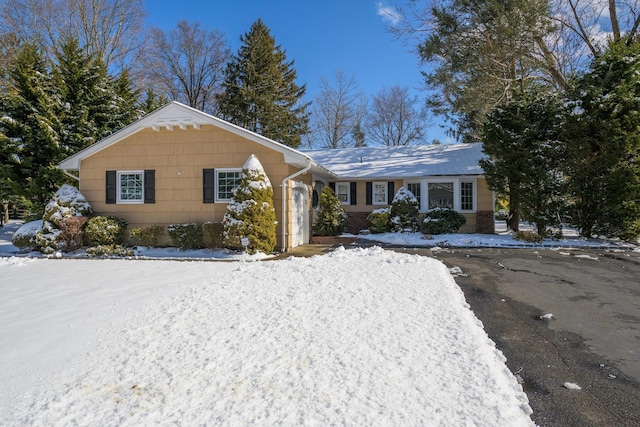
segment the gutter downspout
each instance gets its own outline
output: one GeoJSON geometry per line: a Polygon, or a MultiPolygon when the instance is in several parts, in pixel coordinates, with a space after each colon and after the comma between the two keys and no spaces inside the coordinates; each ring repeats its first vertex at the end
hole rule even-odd
{"type": "Polygon", "coordinates": [[[288,181],[296,177],[309,171],[312,165],[312,161],[310,159],[307,166],[291,175],[286,177],[282,181],[282,228],[281,226],[282,234],[282,251],[286,253],[286,235],[287,237],[286,228],[287,225],[286,220],[286,192],[288,185],[288,181]]]}
{"type": "Polygon", "coordinates": [[[64,174],[70,177],[79,182],[80,180],[81,179],[77,176],[73,174],[72,174],[66,170],[62,170],[64,174]]]}

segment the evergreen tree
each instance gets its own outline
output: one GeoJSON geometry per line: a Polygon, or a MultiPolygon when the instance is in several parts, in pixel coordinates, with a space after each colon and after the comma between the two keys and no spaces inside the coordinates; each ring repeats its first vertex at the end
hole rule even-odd
{"type": "Polygon", "coordinates": [[[61,127],[60,132],[61,146],[69,155],[73,154],[90,145],[114,131],[116,126],[120,124],[116,98],[113,85],[101,60],[86,54],[75,38],[67,38],[62,41],[53,71],[53,77],[61,99],[61,109],[59,115],[61,127]]]}
{"type": "Polygon", "coordinates": [[[611,44],[607,52],[593,61],[590,71],[576,82],[578,96],[570,106],[566,120],[564,137],[566,141],[565,164],[564,172],[569,178],[570,218],[584,236],[600,235],[621,237],[633,240],[640,235],[640,142],[640,44],[622,40],[611,44]]]}
{"type": "Polygon", "coordinates": [[[415,232],[419,230],[418,220],[419,204],[414,194],[404,187],[400,187],[394,197],[390,207],[390,220],[393,233],[394,232],[415,232]]]}
{"type": "Polygon", "coordinates": [[[8,154],[4,158],[5,165],[9,170],[5,172],[5,184],[10,179],[16,194],[24,197],[35,205],[34,208],[41,211],[51,196],[65,180],[63,173],[54,166],[66,156],[61,149],[59,133],[60,125],[55,111],[60,108],[60,102],[41,53],[35,44],[25,43],[20,49],[9,71],[9,80],[7,84],[7,91],[0,96],[0,134],[4,135],[3,141],[8,154]]]}
{"type": "Polygon", "coordinates": [[[301,100],[306,90],[306,85],[298,86],[295,81],[297,74],[292,61],[287,61],[285,53],[276,43],[263,21],[258,20],[251,27],[250,31],[240,38],[243,44],[227,66],[225,81],[223,85],[225,91],[219,97],[219,107],[222,117],[237,125],[260,134],[266,137],[293,147],[300,146],[302,136],[307,132],[308,122],[307,104],[302,104],[301,100]]]}
{"type": "Polygon", "coordinates": [[[140,109],[143,114],[148,114],[168,103],[168,100],[164,97],[156,94],[152,88],[150,88],[145,91],[145,95],[141,102],[139,106],[140,109]]]}
{"type": "Polygon", "coordinates": [[[517,91],[509,104],[492,112],[485,125],[482,139],[484,152],[488,157],[480,161],[491,189],[509,196],[510,216],[507,225],[516,232],[521,217],[536,224],[539,235],[544,236],[548,226],[559,226],[560,208],[562,201],[562,182],[559,170],[561,159],[559,155],[560,145],[559,141],[561,106],[556,97],[550,94],[545,96],[543,89],[517,91]]]}
{"type": "Polygon", "coordinates": [[[259,251],[268,254],[274,250],[276,243],[276,224],[277,224],[273,202],[273,190],[270,182],[261,164],[255,155],[251,155],[243,167],[239,185],[233,192],[233,196],[223,220],[225,246],[240,248],[242,238],[247,238],[249,243],[247,249],[249,254],[254,254],[259,251]]]}
{"type": "Polygon", "coordinates": [[[114,83],[114,90],[116,106],[115,111],[116,113],[111,121],[111,127],[113,131],[120,129],[128,125],[141,118],[145,114],[138,105],[138,101],[140,94],[140,90],[133,88],[133,84],[126,69],[119,74],[114,83]]]}
{"type": "Polygon", "coordinates": [[[320,195],[319,208],[316,220],[313,226],[313,234],[320,236],[333,236],[342,234],[347,217],[340,201],[331,187],[324,187],[320,195]]]}

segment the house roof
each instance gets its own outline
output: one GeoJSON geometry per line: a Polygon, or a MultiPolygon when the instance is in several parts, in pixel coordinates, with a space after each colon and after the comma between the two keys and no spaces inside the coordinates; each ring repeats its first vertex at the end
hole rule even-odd
{"type": "Polygon", "coordinates": [[[185,130],[191,127],[199,130],[201,125],[212,125],[225,130],[282,153],[287,164],[302,168],[311,165],[311,171],[326,176],[332,176],[333,174],[318,164],[308,155],[292,148],[208,114],[178,102],[173,101],[145,116],[141,119],[97,142],[61,162],[57,167],[63,170],[72,171],[79,171],[81,161],[142,130],[150,128],[157,131],[163,128],[170,130],[178,129],[185,130]]]}
{"type": "Polygon", "coordinates": [[[410,177],[417,178],[430,176],[483,175],[483,171],[479,164],[479,160],[484,157],[481,143],[464,144],[420,145],[395,147],[369,147],[338,149],[329,149],[304,151],[318,163],[345,179],[402,179],[410,177]]]}

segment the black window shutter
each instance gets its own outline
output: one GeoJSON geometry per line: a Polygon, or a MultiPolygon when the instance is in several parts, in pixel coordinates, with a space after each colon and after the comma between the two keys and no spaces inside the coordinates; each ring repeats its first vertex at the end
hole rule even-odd
{"type": "Polygon", "coordinates": [[[335,183],[329,183],[329,187],[335,192],[335,183]]]}
{"type": "Polygon", "coordinates": [[[215,174],[214,169],[203,169],[203,203],[215,203],[215,174]]]}
{"type": "Polygon", "coordinates": [[[155,170],[144,170],[144,203],[155,203],[155,170]]]}
{"type": "Polygon", "coordinates": [[[366,182],[366,204],[368,205],[372,205],[373,198],[372,191],[372,182],[366,182]]]}
{"type": "Polygon", "coordinates": [[[116,171],[106,171],[106,204],[116,204],[116,193],[117,189],[116,184],[116,171]]]}
{"type": "Polygon", "coordinates": [[[356,195],[356,182],[350,182],[350,203],[351,205],[355,205],[357,204],[356,195]]]}
{"type": "Polygon", "coordinates": [[[387,204],[391,204],[392,201],[395,195],[394,183],[393,181],[389,181],[388,184],[387,204]]]}

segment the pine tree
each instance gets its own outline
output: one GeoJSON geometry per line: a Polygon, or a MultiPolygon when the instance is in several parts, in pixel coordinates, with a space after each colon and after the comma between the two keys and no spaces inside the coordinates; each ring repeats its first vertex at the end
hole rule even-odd
{"type": "Polygon", "coordinates": [[[248,238],[247,250],[250,255],[259,252],[269,254],[274,250],[276,243],[276,224],[277,224],[273,202],[273,190],[270,182],[261,164],[255,155],[251,155],[243,167],[239,185],[233,192],[233,196],[223,220],[225,246],[237,248],[241,247],[242,238],[248,238]]]}
{"type": "Polygon", "coordinates": [[[114,83],[114,90],[116,106],[115,116],[111,119],[111,129],[117,130],[122,128],[141,118],[145,113],[138,107],[138,102],[140,91],[133,88],[133,84],[126,69],[121,71],[114,83]]]}
{"type": "Polygon", "coordinates": [[[57,62],[53,70],[53,77],[61,98],[62,109],[58,112],[61,123],[60,135],[62,148],[70,155],[75,153],[113,132],[120,123],[116,99],[113,84],[101,59],[93,57],[85,53],[75,38],[68,38],[61,41],[60,49],[56,57],[57,62]]]}
{"type": "Polygon", "coordinates": [[[280,46],[276,46],[274,40],[265,24],[260,19],[251,26],[250,31],[240,38],[243,44],[235,57],[228,63],[224,85],[224,93],[219,96],[219,109],[223,118],[237,125],[260,134],[266,137],[293,147],[299,147],[302,137],[307,131],[309,118],[306,110],[309,105],[300,103],[306,91],[306,85],[298,86],[295,81],[297,74],[292,61],[287,61],[285,53],[280,46]]]}
{"type": "Polygon", "coordinates": [[[588,73],[577,81],[578,96],[570,106],[566,119],[564,138],[566,142],[564,173],[569,176],[570,218],[585,236],[599,235],[616,236],[632,240],[640,236],[640,164],[638,160],[640,156],[640,98],[640,44],[624,40],[611,44],[605,54],[594,60],[588,73]]]}
{"type": "Polygon", "coordinates": [[[544,237],[548,226],[559,226],[560,209],[563,183],[559,171],[561,158],[559,154],[560,146],[559,139],[561,110],[559,101],[553,95],[547,94],[542,89],[534,88],[516,92],[508,105],[494,110],[489,116],[484,128],[482,139],[484,152],[488,156],[480,162],[491,189],[509,196],[510,216],[508,226],[516,232],[521,217],[537,225],[538,233],[544,237]]]}
{"type": "Polygon", "coordinates": [[[35,44],[25,43],[20,49],[9,71],[9,80],[7,84],[7,92],[0,96],[0,109],[2,113],[0,120],[0,133],[6,137],[6,148],[10,153],[7,166],[11,170],[6,172],[15,184],[14,191],[34,204],[34,209],[42,211],[46,203],[65,180],[64,174],[54,166],[66,156],[60,148],[60,140],[58,132],[60,125],[56,113],[60,106],[60,101],[50,77],[50,73],[41,53],[35,44]]]}

